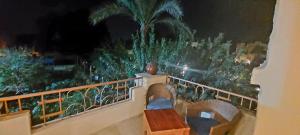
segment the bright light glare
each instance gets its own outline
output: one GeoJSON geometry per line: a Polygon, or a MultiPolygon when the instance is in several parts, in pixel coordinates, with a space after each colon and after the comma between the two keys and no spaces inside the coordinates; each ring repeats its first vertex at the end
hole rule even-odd
{"type": "Polygon", "coordinates": [[[188,68],[188,66],[186,65],[184,65],[183,69],[185,72],[188,68]]]}
{"type": "Polygon", "coordinates": [[[182,74],[184,77],[186,70],[188,70],[188,67],[189,66],[185,65],[184,64],[182,74]]]}

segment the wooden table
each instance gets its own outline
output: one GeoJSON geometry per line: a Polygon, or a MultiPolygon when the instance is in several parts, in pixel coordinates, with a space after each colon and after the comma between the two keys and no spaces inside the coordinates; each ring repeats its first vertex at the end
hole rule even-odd
{"type": "Polygon", "coordinates": [[[176,112],[174,109],[163,109],[161,110],[144,110],[144,127],[145,135],[189,135],[190,128],[188,126],[176,112]]]}

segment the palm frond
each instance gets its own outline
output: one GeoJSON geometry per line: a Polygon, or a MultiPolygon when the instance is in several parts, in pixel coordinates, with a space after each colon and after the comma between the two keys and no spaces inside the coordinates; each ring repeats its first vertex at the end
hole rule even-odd
{"type": "Polygon", "coordinates": [[[120,14],[129,15],[129,16],[132,14],[128,13],[127,9],[120,6],[116,4],[109,4],[97,10],[91,14],[89,18],[90,18],[91,23],[95,25],[96,24],[111,16],[120,14]]]}
{"type": "Polygon", "coordinates": [[[139,4],[139,1],[141,0],[117,0],[117,4],[118,4],[123,7],[125,8],[132,14],[133,20],[138,21],[145,19],[143,17],[143,13],[139,4]]]}
{"type": "Polygon", "coordinates": [[[132,9],[132,0],[117,0],[117,4],[121,5],[122,6],[130,9],[131,7],[132,9]]]}
{"type": "Polygon", "coordinates": [[[157,0],[142,0],[144,1],[145,9],[144,8],[145,12],[145,18],[148,20],[145,20],[149,22],[150,21],[153,14],[155,10],[155,7],[159,4],[161,3],[157,0]]]}
{"type": "Polygon", "coordinates": [[[160,4],[153,14],[152,19],[154,19],[158,17],[164,13],[167,13],[171,16],[177,19],[179,19],[183,16],[183,12],[181,7],[180,7],[178,2],[176,1],[178,0],[170,0],[165,2],[164,2],[160,4]]]}
{"type": "Polygon", "coordinates": [[[185,36],[189,38],[193,39],[193,34],[189,27],[184,23],[178,19],[170,18],[167,18],[159,20],[158,19],[157,23],[165,24],[167,26],[174,32],[179,33],[181,33],[185,36]]]}
{"type": "Polygon", "coordinates": [[[116,0],[115,4],[106,5],[106,6],[93,13],[90,17],[92,23],[95,24],[113,15],[122,14],[129,15],[136,22],[140,25],[140,33],[142,33],[147,32],[147,30],[151,27],[155,27],[153,26],[157,23],[161,23],[165,24],[175,31],[179,31],[188,37],[193,37],[193,35],[189,28],[183,23],[181,19],[183,15],[183,12],[181,7],[177,0],[116,0]],[[169,14],[168,19],[165,19],[164,13],[165,14],[169,14]]]}
{"type": "Polygon", "coordinates": [[[139,19],[141,19],[144,23],[146,18],[145,17],[146,12],[145,14],[146,10],[145,12],[146,4],[147,3],[143,0],[132,0],[135,2],[136,8],[138,11],[139,19]]]}

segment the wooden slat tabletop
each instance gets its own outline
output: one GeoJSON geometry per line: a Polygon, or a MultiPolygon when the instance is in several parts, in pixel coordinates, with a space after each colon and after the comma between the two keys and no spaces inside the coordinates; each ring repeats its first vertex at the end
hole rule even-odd
{"type": "Polygon", "coordinates": [[[161,110],[144,110],[145,116],[150,127],[152,132],[159,131],[176,129],[180,129],[189,128],[184,122],[180,116],[178,115],[174,109],[163,109],[161,110]]]}

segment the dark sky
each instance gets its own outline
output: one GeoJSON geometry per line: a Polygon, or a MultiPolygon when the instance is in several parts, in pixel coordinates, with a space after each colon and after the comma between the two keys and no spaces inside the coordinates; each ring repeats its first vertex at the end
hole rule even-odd
{"type": "MultiPolygon", "coordinates": [[[[47,16],[50,14],[54,14],[59,16],[63,16],[81,9],[86,9],[92,11],[100,5],[104,3],[108,3],[107,0],[25,0],[27,1],[21,0],[0,0],[0,34],[6,37],[15,36],[19,34],[31,34],[38,33],[39,29],[37,25],[37,21],[41,18],[47,16]]],[[[124,17],[117,17],[119,16],[108,19],[107,25],[110,27],[109,31],[111,31],[116,38],[129,37],[131,32],[135,32],[136,24],[128,18],[124,17]]]]}
{"type": "Polygon", "coordinates": [[[273,17],[276,0],[183,0],[182,3],[184,10],[184,20],[192,29],[196,29],[198,37],[216,36],[220,32],[224,33],[226,38],[232,40],[236,42],[243,42],[260,41],[267,42],[273,25],[273,17]]]}
{"type": "MultiPolygon", "coordinates": [[[[181,0],[182,7],[183,7],[185,16],[183,18],[190,28],[197,30],[197,37],[204,38],[211,36],[215,36],[220,32],[225,33],[226,38],[238,42],[257,41],[255,40],[267,42],[270,33],[272,29],[272,23],[275,0],[181,0]]],[[[106,33],[100,30],[96,31],[90,30],[91,28],[88,23],[71,23],[76,21],[76,17],[81,18],[80,14],[88,16],[89,11],[108,1],[100,0],[0,0],[0,36],[13,41],[18,35],[35,34],[56,36],[54,32],[49,34],[49,29],[58,28],[65,29],[66,25],[64,21],[68,22],[71,27],[65,30],[71,30],[69,33],[75,32],[92,33],[106,33]],[[78,27],[86,27],[90,31],[86,32],[83,30],[74,31],[71,29],[75,29],[78,27]],[[53,23],[63,23],[58,25],[53,23]],[[64,19],[71,18],[69,21],[64,19]]],[[[107,20],[103,25],[104,26],[97,29],[106,29],[113,40],[121,38],[128,39],[130,36],[137,28],[136,24],[126,17],[118,17],[118,16],[107,20]]],[[[41,37],[39,38],[49,41],[41,37]]]]}
{"type": "Polygon", "coordinates": [[[29,33],[29,34],[33,33],[37,33],[39,30],[37,26],[37,22],[39,18],[45,16],[50,13],[55,14],[63,15],[76,10],[84,8],[89,8],[99,4],[101,0],[0,0],[0,30],[1,34],[8,35],[24,34],[29,33]]]}

